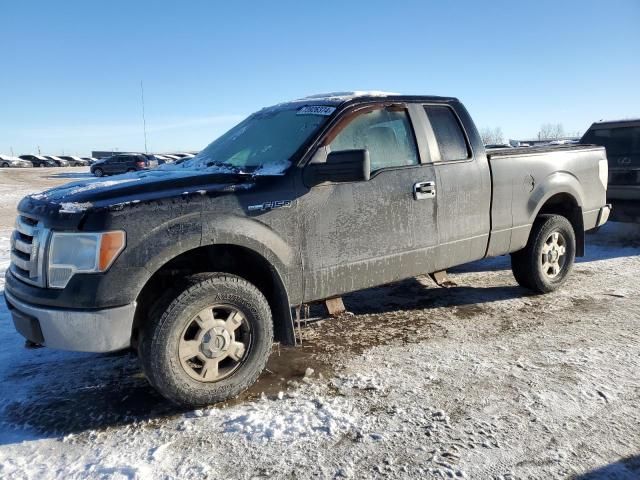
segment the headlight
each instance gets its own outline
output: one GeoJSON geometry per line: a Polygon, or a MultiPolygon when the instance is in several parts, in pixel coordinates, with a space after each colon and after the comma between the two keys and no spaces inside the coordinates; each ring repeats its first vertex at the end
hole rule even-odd
{"type": "Polygon", "coordinates": [[[107,271],[126,245],[126,235],[124,231],[112,231],[97,233],[75,233],[53,232],[50,242],[48,260],[48,286],[52,288],[64,288],[75,273],[95,273],[107,271]]]}

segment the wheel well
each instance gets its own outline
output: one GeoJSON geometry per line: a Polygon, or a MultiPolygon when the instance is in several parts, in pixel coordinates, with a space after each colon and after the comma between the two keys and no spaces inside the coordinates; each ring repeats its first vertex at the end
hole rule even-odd
{"type": "Polygon", "coordinates": [[[567,193],[561,193],[553,196],[546,201],[539,211],[537,215],[548,214],[554,214],[563,216],[569,220],[574,230],[576,238],[576,256],[580,257],[584,255],[585,234],[583,221],[582,210],[573,196],[567,193]]]}
{"type": "Polygon", "coordinates": [[[132,344],[136,345],[142,327],[155,303],[163,293],[174,287],[177,279],[198,273],[209,272],[222,272],[237,275],[252,283],[265,295],[272,312],[275,339],[287,345],[295,344],[292,316],[285,287],[273,266],[261,255],[250,249],[234,245],[211,245],[190,250],[172,259],[155,272],[142,289],[137,298],[137,306],[132,334],[132,344]]]}

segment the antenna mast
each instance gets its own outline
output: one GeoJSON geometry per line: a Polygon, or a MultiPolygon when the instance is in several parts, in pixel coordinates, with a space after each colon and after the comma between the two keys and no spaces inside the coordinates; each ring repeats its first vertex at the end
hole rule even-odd
{"type": "Polygon", "coordinates": [[[147,148],[147,140],[146,123],[145,114],[144,93],[143,84],[142,79],[140,83],[141,87],[141,93],[142,113],[143,125],[144,137],[144,141],[145,153],[148,153],[147,148]]]}

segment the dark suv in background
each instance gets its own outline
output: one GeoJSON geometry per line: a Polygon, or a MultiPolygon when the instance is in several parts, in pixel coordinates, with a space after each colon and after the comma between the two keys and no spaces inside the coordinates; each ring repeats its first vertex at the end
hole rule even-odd
{"type": "Polygon", "coordinates": [[[607,199],[613,204],[612,219],[617,221],[630,222],[640,222],[640,119],[602,122],[593,123],[579,142],[585,144],[593,144],[606,147],[609,169],[607,199]]]}
{"type": "Polygon", "coordinates": [[[154,162],[150,161],[147,157],[141,154],[118,154],[98,161],[93,164],[90,169],[91,173],[98,177],[105,175],[111,175],[148,169],[152,167],[154,162]]]}
{"type": "Polygon", "coordinates": [[[606,147],[609,170],[607,198],[614,200],[640,200],[640,119],[627,120],[600,122],[593,123],[579,142],[583,144],[593,144],[606,147]]]}

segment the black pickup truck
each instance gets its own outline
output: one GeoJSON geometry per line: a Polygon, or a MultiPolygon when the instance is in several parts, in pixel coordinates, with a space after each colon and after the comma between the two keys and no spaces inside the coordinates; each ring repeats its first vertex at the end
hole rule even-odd
{"type": "Polygon", "coordinates": [[[136,348],[147,378],[165,397],[184,405],[203,405],[232,398],[254,382],[266,364],[274,339],[284,344],[296,344],[292,309],[299,305],[497,255],[511,254],[514,276],[520,285],[540,293],[553,291],[565,281],[576,256],[584,254],[584,232],[606,223],[610,208],[606,203],[607,161],[603,147],[590,146],[493,150],[488,154],[468,113],[456,98],[365,93],[338,93],[309,97],[260,110],[223,135],[196,156],[178,165],[67,185],[23,198],[19,206],[4,294],[17,330],[27,339],[52,348],[99,352],[136,348]]]}

